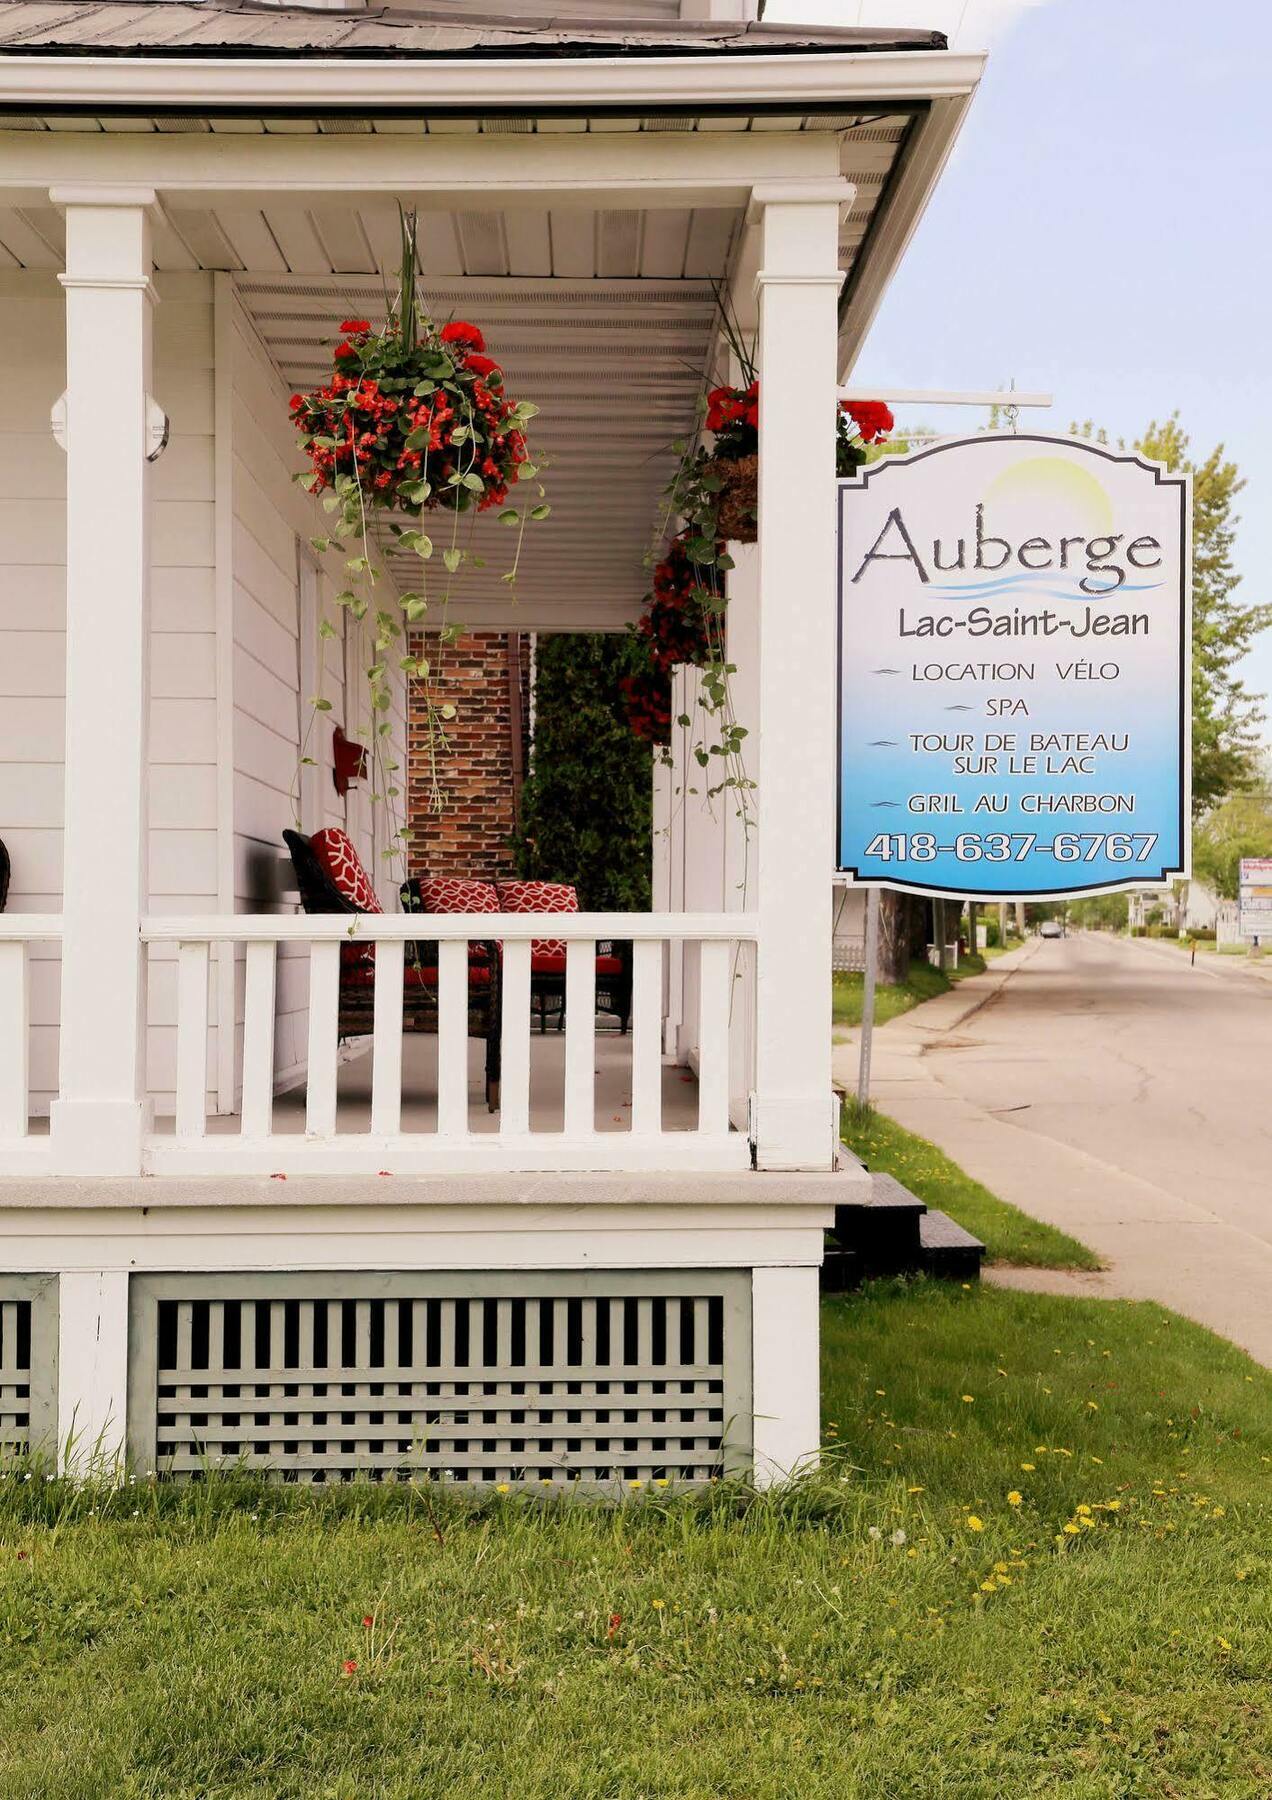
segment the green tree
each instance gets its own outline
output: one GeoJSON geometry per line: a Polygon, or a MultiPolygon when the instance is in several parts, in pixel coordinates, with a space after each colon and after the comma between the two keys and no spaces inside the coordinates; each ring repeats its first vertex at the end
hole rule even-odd
{"type": "MultiPolygon", "coordinates": [[[[1241,578],[1233,568],[1232,556],[1238,517],[1232,509],[1245,484],[1235,463],[1226,459],[1221,443],[1200,464],[1190,456],[1190,441],[1175,412],[1162,422],[1154,421],[1132,447],[1145,457],[1192,474],[1193,594],[1192,667],[1192,802],[1194,819],[1201,818],[1229,794],[1247,789],[1257,779],[1259,730],[1263,696],[1250,694],[1235,669],[1260,633],[1272,625],[1272,604],[1261,602],[1246,606],[1235,594],[1241,578]]],[[[1106,445],[1109,437],[1090,422],[1069,427],[1072,434],[1106,445]]]]}
{"type": "Polygon", "coordinates": [[[1272,625],[1272,604],[1244,604],[1235,593],[1242,578],[1234,571],[1232,557],[1237,519],[1232,506],[1245,484],[1219,444],[1201,463],[1192,459],[1177,413],[1161,423],[1153,422],[1135,447],[1144,456],[1193,474],[1193,619],[1192,648],[1193,813],[1198,819],[1230,794],[1248,788],[1257,777],[1258,728],[1263,718],[1261,696],[1251,695],[1235,669],[1259,633],[1272,625]]]}
{"type": "Polygon", "coordinates": [[[1267,786],[1261,790],[1230,795],[1193,829],[1193,872],[1197,879],[1204,881],[1225,899],[1235,900],[1238,896],[1240,859],[1272,856],[1272,778],[1270,774],[1267,786]]]}
{"type": "Polygon", "coordinates": [[[652,776],[652,748],[632,736],[618,682],[631,670],[629,641],[623,636],[602,634],[540,635],[536,660],[535,729],[531,766],[522,792],[519,829],[513,841],[517,872],[525,877],[575,884],[583,911],[645,911],[650,903],[652,776]]]}

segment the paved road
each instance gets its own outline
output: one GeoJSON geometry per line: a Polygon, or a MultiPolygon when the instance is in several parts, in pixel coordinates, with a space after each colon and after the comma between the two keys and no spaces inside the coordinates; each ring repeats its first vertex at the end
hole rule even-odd
{"type": "Polygon", "coordinates": [[[937,1142],[994,1191],[1085,1240],[1112,1264],[1105,1290],[1159,1299],[1221,1330],[1272,1365],[1272,978],[1231,961],[1189,957],[1170,946],[1082,933],[1065,940],[1034,941],[990,971],[878,1033],[876,1100],[883,1109],[937,1142]]]}

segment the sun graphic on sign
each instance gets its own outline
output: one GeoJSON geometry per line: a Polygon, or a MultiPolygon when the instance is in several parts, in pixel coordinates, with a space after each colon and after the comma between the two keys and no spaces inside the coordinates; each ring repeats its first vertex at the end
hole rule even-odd
{"type": "Polygon", "coordinates": [[[998,507],[1009,513],[1062,519],[1066,528],[1081,530],[1087,536],[1103,536],[1113,530],[1113,504],[1101,481],[1087,468],[1062,456],[1037,456],[1015,463],[990,483],[985,492],[987,517],[993,518],[998,507]]]}

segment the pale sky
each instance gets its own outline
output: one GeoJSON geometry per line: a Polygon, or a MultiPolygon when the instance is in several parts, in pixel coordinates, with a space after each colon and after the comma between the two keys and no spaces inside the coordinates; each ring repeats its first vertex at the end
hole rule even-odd
{"type": "MultiPolygon", "coordinates": [[[[932,389],[998,387],[1014,377],[1021,389],[1053,392],[1056,406],[1021,418],[1063,432],[1072,420],[1091,418],[1115,436],[1135,437],[1150,420],[1178,408],[1198,458],[1222,441],[1249,482],[1239,504],[1237,560],[1250,601],[1272,597],[1272,439],[1272,354],[1272,139],[1267,82],[1272,69],[1272,4],[1265,0],[891,0],[768,0],[766,19],[932,26],[950,33],[956,49],[989,48],[989,65],[954,156],[879,315],[853,378],[932,389]]],[[[1253,689],[1272,695],[1272,633],[1265,633],[1244,672],[1253,689]]],[[[925,409],[925,421],[948,431],[982,421],[982,415],[925,409]]]]}

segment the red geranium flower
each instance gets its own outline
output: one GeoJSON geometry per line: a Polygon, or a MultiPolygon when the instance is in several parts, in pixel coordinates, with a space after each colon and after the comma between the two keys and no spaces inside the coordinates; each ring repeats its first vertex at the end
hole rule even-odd
{"type": "Polygon", "coordinates": [[[453,321],[442,328],[440,335],[442,343],[458,345],[471,351],[482,352],[485,348],[485,339],[480,329],[470,323],[459,321],[453,321]]]}
{"type": "Polygon", "coordinates": [[[853,421],[863,442],[870,444],[887,435],[894,427],[894,417],[886,403],[875,401],[846,400],[841,402],[841,408],[853,421]]]}
{"type": "Polygon", "coordinates": [[[370,322],[365,320],[347,320],[341,323],[340,328],[342,333],[356,335],[369,334],[371,330],[370,322]]]}
{"type": "Polygon", "coordinates": [[[488,376],[494,373],[502,373],[500,365],[491,358],[480,354],[470,354],[467,358],[467,368],[479,376],[488,376]]]}

